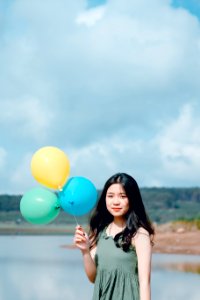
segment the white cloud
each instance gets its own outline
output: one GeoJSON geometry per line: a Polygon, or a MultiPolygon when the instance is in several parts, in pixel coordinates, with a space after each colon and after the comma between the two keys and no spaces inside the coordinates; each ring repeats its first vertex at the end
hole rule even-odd
{"type": "Polygon", "coordinates": [[[140,139],[132,137],[132,128],[129,128],[129,131],[121,132],[119,136],[113,136],[109,139],[102,139],[79,149],[66,149],[71,165],[71,176],[80,175],[93,179],[98,188],[102,186],[107,178],[116,172],[127,172],[133,175],[141,186],[182,186],[199,185],[200,181],[199,168],[200,170],[200,123],[198,115],[195,111],[195,105],[189,104],[185,104],[180,111],[180,114],[176,117],[171,119],[159,126],[157,133],[148,138],[141,137],[140,139]]]}
{"type": "MultiPolygon", "coordinates": [[[[160,124],[157,134],[145,139],[144,137],[138,138],[132,138],[132,128],[110,138],[101,139],[97,142],[92,143],[79,148],[75,148],[67,147],[63,148],[69,159],[71,168],[70,177],[75,176],[83,176],[88,178],[95,184],[97,188],[101,188],[107,179],[116,172],[126,172],[131,174],[138,182],[140,186],[184,186],[197,185],[200,181],[199,168],[200,170],[200,124],[198,116],[195,111],[195,105],[189,104],[185,104],[180,111],[180,114],[166,123],[160,124]]],[[[31,176],[30,171],[30,163],[32,154],[28,154],[13,172],[12,183],[17,186],[19,191],[22,191],[23,187],[29,188],[36,183],[31,176]]]]}
{"type": "Polygon", "coordinates": [[[5,149],[1,147],[0,148],[0,173],[2,169],[3,171],[5,164],[6,166],[7,153],[5,149]]]}
{"type": "Polygon", "coordinates": [[[105,139],[80,149],[68,149],[68,154],[66,149],[71,165],[71,176],[76,176],[81,175],[87,177],[94,182],[97,188],[101,188],[107,179],[116,172],[124,172],[129,173],[142,185],[153,183],[151,177],[149,176],[152,171],[148,170],[152,167],[151,165],[157,161],[156,154],[151,157],[152,149],[154,150],[154,146],[151,141],[139,140],[127,140],[126,136],[121,135],[120,137],[115,136],[110,139],[105,139]],[[149,171],[144,172],[144,168],[149,171]]]}
{"type": "Polygon", "coordinates": [[[96,22],[102,19],[105,11],[105,6],[101,6],[103,7],[98,7],[91,9],[83,11],[83,12],[78,15],[75,21],[76,23],[81,25],[82,24],[86,25],[86,26],[90,27],[96,24],[96,22]]]}
{"type": "Polygon", "coordinates": [[[16,102],[12,100],[1,101],[0,104],[1,118],[0,123],[13,129],[13,131],[19,135],[19,140],[21,137],[26,138],[35,139],[36,141],[40,141],[46,138],[47,134],[48,134],[48,130],[51,126],[51,122],[53,121],[53,113],[50,108],[43,104],[41,100],[28,96],[24,97],[16,102]]]}
{"type": "Polygon", "coordinates": [[[160,153],[165,172],[168,174],[171,174],[171,178],[175,180],[182,180],[191,184],[192,182],[197,185],[200,183],[200,175],[199,171],[200,167],[200,122],[198,114],[195,110],[195,106],[191,104],[187,104],[183,106],[177,119],[173,120],[169,124],[165,125],[163,130],[159,133],[157,141],[160,149],[160,153]]]}
{"type": "MultiPolygon", "coordinates": [[[[198,161],[199,131],[198,119],[192,108],[184,108],[180,117],[176,120],[180,108],[191,99],[199,99],[200,89],[199,81],[200,73],[200,25],[197,19],[184,9],[177,10],[170,6],[171,1],[149,0],[110,0],[103,6],[86,10],[86,1],[49,1],[48,6],[40,1],[20,1],[10,2],[10,7],[4,16],[0,44],[1,83],[0,98],[1,120],[0,133],[2,137],[2,147],[7,149],[6,145],[12,148],[8,158],[16,172],[13,180],[17,183],[22,182],[18,170],[18,165],[28,153],[46,144],[64,148],[70,155],[73,167],[72,172],[77,175],[81,174],[93,179],[99,187],[113,172],[122,170],[133,173],[142,185],[178,185],[187,183],[183,173],[187,170],[194,171],[189,184],[196,183],[198,161]],[[185,141],[177,137],[179,131],[184,131],[185,141]],[[176,170],[173,169],[172,159],[176,161],[176,170]]],[[[200,107],[197,102],[195,111],[200,112],[200,107]]],[[[12,181],[9,185],[15,188],[12,181]]],[[[25,172],[25,168],[20,172],[25,172]]]]}
{"type": "Polygon", "coordinates": [[[16,167],[12,169],[10,173],[10,181],[13,187],[12,192],[21,193],[21,194],[28,190],[29,189],[39,185],[39,184],[33,177],[31,173],[31,163],[32,155],[31,153],[27,153],[24,157],[21,158],[19,162],[14,166],[16,167]]]}

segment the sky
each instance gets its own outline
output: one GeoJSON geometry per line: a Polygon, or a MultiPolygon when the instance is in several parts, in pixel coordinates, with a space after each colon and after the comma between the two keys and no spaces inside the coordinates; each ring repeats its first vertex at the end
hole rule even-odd
{"type": "Polygon", "coordinates": [[[107,179],[116,172],[125,172],[131,174],[141,187],[189,187],[200,186],[200,5],[198,0],[103,0],[77,1],[61,0],[0,0],[0,179],[0,193],[16,194],[21,193],[39,185],[31,174],[30,162],[35,152],[44,146],[54,146],[64,151],[70,162],[71,169],[70,176],[83,176],[91,180],[97,188],[101,188],[107,179]]]}

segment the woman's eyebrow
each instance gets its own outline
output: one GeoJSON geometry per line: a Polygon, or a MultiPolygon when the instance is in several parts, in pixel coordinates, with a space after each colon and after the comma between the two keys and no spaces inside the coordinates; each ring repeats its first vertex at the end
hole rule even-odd
{"type": "MultiPolygon", "coordinates": [[[[117,194],[122,195],[126,195],[126,193],[124,192],[120,192],[117,194]]],[[[113,192],[108,192],[107,195],[112,195],[116,193],[113,192]]]]}

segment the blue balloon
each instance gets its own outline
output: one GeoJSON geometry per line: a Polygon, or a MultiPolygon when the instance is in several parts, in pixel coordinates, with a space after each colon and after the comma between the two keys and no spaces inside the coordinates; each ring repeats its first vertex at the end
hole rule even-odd
{"type": "Polygon", "coordinates": [[[97,191],[94,185],[91,181],[86,178],[82,177],[71,177],[67,182],[63,188],[63,190],[58,194],[58,198],[60,202],[60,204],[63,209],[63,210],[72,215],[76,216],[80,216],[85,214],[92,210],[96,203],[97,199],[97,191]]]}

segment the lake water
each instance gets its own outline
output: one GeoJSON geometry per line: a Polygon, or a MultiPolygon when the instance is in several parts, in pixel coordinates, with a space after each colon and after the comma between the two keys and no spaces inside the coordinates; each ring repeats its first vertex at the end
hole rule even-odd
{"type": "MultiPolygon", "coordinates": [[[[58,236],[0,236],[0,300],[75,300],[79,299],[84,300],[90,300],[92,296],[93,286],[87,279],[83,269],[81,255],[78,250],[67,249],[60,246],[72,243],[72,237],[58,236]]],[[[190,272],[185,272],[179,271],[170,266],[180,265],[182,263],[194,264],[200,265],[200,256],[184,255],[153,254],[153,266],[151,285],[152,283],[152,300],[200,300],[200,275],[190,272]]]]}

